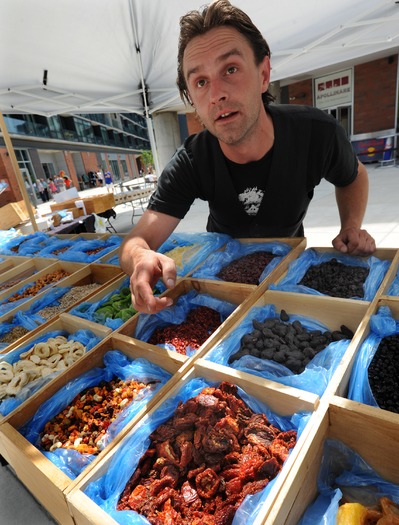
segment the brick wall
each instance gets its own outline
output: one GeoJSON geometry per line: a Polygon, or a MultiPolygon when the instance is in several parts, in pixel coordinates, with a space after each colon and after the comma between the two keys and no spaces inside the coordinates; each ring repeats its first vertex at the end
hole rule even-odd
{"type": "Polygon", "coordinates": [[[308,79],[303,81],[292,84],[288,86],[288,100],[290,104],[295,104],[313,106],[313,92],[312,87],[313,83],[312,79],[308,79]]]}
{"type": "Polygon", "coordinates": [[[359,134],[395,128],[395,108],[398,56],[393,54],[392,56],[355,66],[354,71],[354,134],[359,134]]]}

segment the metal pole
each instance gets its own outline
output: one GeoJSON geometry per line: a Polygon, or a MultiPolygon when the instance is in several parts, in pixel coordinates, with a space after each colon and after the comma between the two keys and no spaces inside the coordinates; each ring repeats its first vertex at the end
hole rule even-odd
{"type": "Polygon", "coordinates": [[[38,231],[38,228],[34,214],[29,198],[24,182],[18,163],[12,143],[11,139],[8,132],[2,112],[0,110],[0,127],[7,150],[12,164],[15,176],[18,183],[19,188],[22,194],[32,226],[34,231],[38,231]]]}
{"type": "Polygon", "coordinates": [[[154,132],[153,125],[153,120],[151,117],[147,117],[146,119],[150,142],[151,148],[153,154],[153,158],[155,167],[155,171],[158,178],[160,174],[161,173],[159,163],[154,132]]]}

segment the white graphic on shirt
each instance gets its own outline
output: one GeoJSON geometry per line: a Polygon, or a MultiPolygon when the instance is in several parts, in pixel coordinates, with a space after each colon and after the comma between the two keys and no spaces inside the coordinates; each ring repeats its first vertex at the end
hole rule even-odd
{"type": "Polygon", "coordinates": [[[258,211],[264,195],[264,191],[255,187],[251,188],[247,188],[240,194],[238,196],[239,201],[243,204],[246,213],[251,216],[255,216],[258,211]]]}

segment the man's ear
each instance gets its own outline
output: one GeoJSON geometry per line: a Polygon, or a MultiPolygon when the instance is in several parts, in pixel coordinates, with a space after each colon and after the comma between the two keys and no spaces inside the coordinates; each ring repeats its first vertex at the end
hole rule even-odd
{"type": "Polygon", "coordinates": [[[262,93],[266,92],[269,86],[270,82],[270,74],[271,70],[270,59],[268,56],[265,56],[260,65],[259,64],[262,81],[262,93]]]}

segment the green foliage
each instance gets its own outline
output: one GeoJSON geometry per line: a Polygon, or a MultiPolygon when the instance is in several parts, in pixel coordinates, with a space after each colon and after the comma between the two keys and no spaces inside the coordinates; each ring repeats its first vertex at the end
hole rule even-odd
{"type": "Polygon", "coordinates": [[[141,153],[141,159],[143,164],[146,168],[149,166],[153,166],[154,164],[153,155],[151,150],[142,150],[141,153]]]}

